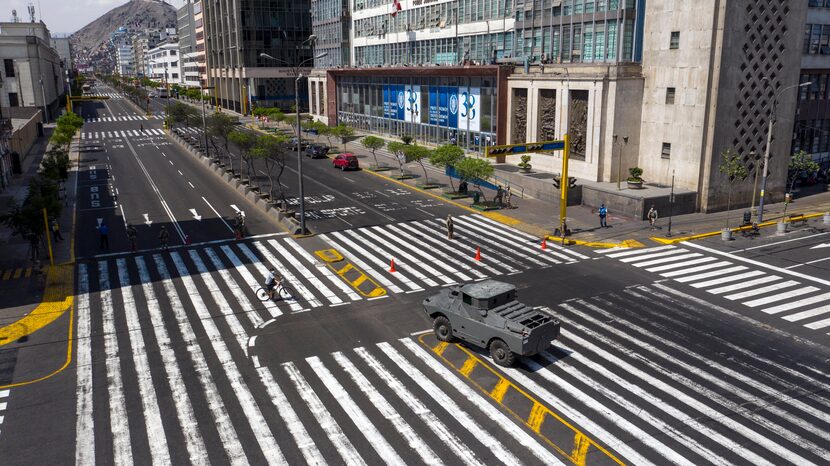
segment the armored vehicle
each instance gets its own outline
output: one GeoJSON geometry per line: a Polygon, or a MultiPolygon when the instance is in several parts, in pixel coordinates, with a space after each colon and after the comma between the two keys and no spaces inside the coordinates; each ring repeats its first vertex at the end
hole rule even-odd
{"type": "Polygon", "coordinates": [[[516,300],[517,291],[514,285],[493,280],[486,280],[480,282],[449,287],[423,301],[425,312],[433,319],[436,338],[447,343],[455,338],[488,349],[495,363],[502,366],[511,366],[515,361],[515,355],[529,356],[548,349],[552,341],[559,335],[560,322],[550,314],[540,309],[528,307],[516,300]]]}

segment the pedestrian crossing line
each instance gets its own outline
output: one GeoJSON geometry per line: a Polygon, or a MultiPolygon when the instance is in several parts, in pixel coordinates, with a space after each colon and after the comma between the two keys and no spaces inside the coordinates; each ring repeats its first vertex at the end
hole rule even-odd
{"type": "Polygon", "coordinates": [[[660,246],[651,248],[635,249],[622,249],[619,253],[615,249],[599,250],[595,251],[599,254],[603,254],[607,257],[617,258],[638,255],[644,255],[660,251],[666,251],[676,249],[678,248],[673,245],[668,245],[664,246],[660,246]]]}
{"type": "MultiPolygon", "coordinates": [[[[445,342],[439,342],[431,350],[447,364],[514,417],[523,423],[559,453],[576,464],[585,465],[589,450],[597,451],[604,455],[603,458],[622,465],[620,460],[535,398],[503,376],[468,350],[460,345],[451,345],[462,353],[461,357],[467,356],[463,363],[457,358],[454,363],[444,355],[450,344],[445,342]],[[527,409],[528,415],[520,415],[503,401],[509,393],[514,400],[519,399],[529,402],[529,407],[524,403],[520,404],[527,409]],[[478,373],[486,373],[486,380],[494,384],[493,388],[484,387],[471,375],[478,367],[482,368],[478,373]],[[559,445],[548,436],[548,431],[573,441],[573,445],[559,445]],[[543,424],[548,419],[557,423],[549,422],[544,432],[542,430],[543,424]]],[[[423,340],[424,334],[418,339],[423,345],[428,346],[423,340]]]]}
{"type": "MultiPolygon", "coordinates": [[[[475,406],[497,426],[501,427],[504,432],[520,445],[529,451],[545,465],[560,465],[564,464],[559,458],[544,447],[533,437],[513,422],[504,414],[480,396],[468,385],[430,355],[420,346],[410,338],[400,340],[408,350],[424,363],[436,374],[451,385],[460,394],[475,406]]],[[[379,343],[378,347],[383,347],[387,354],[391,355],[390,351],[397,352],[387,343],[379,343]]],[[[414,377],[417,372],[410,371],[400,366],[410,377],[414,377]]],[[[497,454],[498,459],[506,462],[507,453],[505,449],[505,456],[497,454]]],[[[398,354],[395,360],[396,363],[402,362],[398,354]]],[[[511,460],[519,461],[511,453],[511,460]]]]}
{"type": "MultiPolygon", "coordinates": [[[[590,257],[575,250],[566,248],[549,242],[548,248],[553,250],[560,251],[569,256],[584,260],[590,258],[590,257]]],[[[539,241],[539,238],[533,236],[520,230],[511,227],[511,231],[516,235],[524,237],[529,242],[539,241]]],[[[485,216],[481,215],[476,217],[479,220],[500,228],[504,228],[504,225],[496,221],[485,216]]]]}
{"type": "MultiPolygon", "coordinates": [[[[365,274],[369,274],[370,276],[378,281],[389,290],[396,293],[403,293],[403,290],[393,283],[383,274],[374,269],[356,255],[352,254],[349,258],[351,262],[357,265],[365,274]]],[[[327,244],[340,251],[344,250],[339,244],[324,234],[319,235],[319,237],[324,240],[327,244]]],[[[420,288],[419,291],[423,289],[424,288],[420,288]]]]}
{"type": "Polygon", "coordinates": [[[292,264],[303,277],[310,281],[314,288],[326,298],[332,305],[345,303],[318,278],[299,261],[280,243],[276,240],[268,240],[269,245],[276,250],[279,255],[288,263],[292,264]]]}
{"type": "MultiPolygon", "coordinates": [[[[220,438],[229,460],[236,466],[243,466],[249,464],[242,446],[218,390],[203,353],[185,311],[183,303],[179,297],[171,276],[160,254],[154,254],[153,259],[160,277],[160,281],[170,301],[180,333],[193,363],[193,371],[196,375],[201,385],[220,438]]],[[[154,319],[154,324],[156,328],[165,324],[154,319]]],[[[197,292],[190,281],[189,292],[197,292]]],[[[135,260],[143,262],[143,258],[139,257],[135,260]]]]}
{"type": "Polygon", "coordinates": [[[745,266],[735,266],[724,269],[721,269],[699,274],[689,276],[685,276],[678,278],[674,278],[675,281],[682,283],[690,282],[703,279],[729,274],[737,272],[741,272],[749,268],[745,266]]]}
{"type": "Polygon", "coordinates": [[[789,280],[762,287],[744,291],[724,296],[725,299],[736,300],[747,298],[747,297],[758,296],[782,289],[799,285],[799,282],[793,280],[789,280]]]}
{"type": "Polygon", "coordinates": [[[686,275],[708,270],[712,270],[714,268],[728,266],[734,264],[727,261],[720,261],[714,263],[678,270],[667,272],[661,273],[660,276],[668,278],[673,278],[679,276],[686,275]]]}
{"type": "Polygon", "coordinates": [[[329,267],[319,267],[317,262],[314,257],[300,246],[297,242],[292,239],[286,239],[285,241],[288,246],[296,252],[298,256],[305,260],[309,265],[317,268],[333,285],[337,287],[353,301],[361,300],[363,298],[358,294],[356,293],[333,273],[329,267]]]}
{"type": "MultiPolygon", "coordinates": [[[[238,369],[223,338],[215,324],[213,317],[209,314],[196,286],[181,257],[178,252],[174,251],[169,254],[188,293],[188,297],[199,317],[203,328],[243,411],[265,458],[272,464],[284,464],[286,461],[261,411],[238,369]]],[[[213,291],[217,288],[213,282],[212,292],[214,299],[221,300],[218,304],[225,315],[225,319],[237,335],[240,327],[236,318],[229,306],[220,293],[213,291]]],[[[214,281],[205,272],[200,275],[206,283],[214,281]]],[[[246,340],[242,339],[241,346],[244,352],[246,340]]]]}
{"type": "MultiPolygon", "coordinates": [[[[242,278],[243,281],[253,288],[254,286],[258,287],[259,283],[242,263],[242,262],[232,249],[227,245],[223,245],[219,247],[242,278]]],[[[283,314],[277,304],[270,300],[266,300],[263,304],[269,312],[272,319],[280,316],[283,314]]]]}
{"type": "MultiPolygon", "coordinates": [[[[240,306],[254,328],[258,328],[263,323],[264,319],[260,316],[255,307],[249,300],[236,281],[213,249],[209,247],[203,250],[210,260],[214,268],[219,274],[223,281],[230,290],[237,302],[240,306]]],[[[247,352],[248,345],[245,346],[247,352]]]]}
{"type": "MultiPolygon", "coordinates": [[[[381,458],[388,464],[404,466],[405,463],[395,450],[387,441],[365,414],[357,405],[352,398],[339,382],[317,356],[313,356],[306,359],[306,361],[315,373],[358,429],[381,458]]],[[[431,456],[436,456],[430,450],[431,456]]]]}
{"type": "Polygon", "coordinates": [[[390,238],[394,241],[442,269],[451,275],[454,275],[462,281],[472,281],[471,277],[462,271],[454,268],[447,264],[440,255],[433,256],[427,253],[428,248],[424,248],[424,244],[417,238],[410,235],[409,232],[397,228],[393,225],[389,225],[385,227],[390,231],[383,231],[378,226],[376,231],[390,238]]]}
{"type": "MultiPolygon", "coordinates": [[[[332,354],[337,363],[345,370],[355,384],[371,402],[374,407],[389,421],[414,452],[418,454],[425,464],[442,464],[441,460],[429,446],[386,399],[342,352],[336,352],[332,354]]],[[[322,362],[318,358],[314,359],[322,366],[322,362]]]]}
{"type": "MultiPolygon", "coordinates": [[[[727,393],[743,398],[747,402],[758,402],[756,396],[716,375],[675,358],[641,338],[635,338],[630,331],[635,331],[675,350],[679,350],[688,357],[702,362],[708,367],[743,383],[779,402],[823,419],[826,415],[800,401],[776,389],[687,350],[673,342],[644,330],[632,323],[626,323],[626,332],[605,326],[597,319],[576,309],[570,304],[559,305],[588,322],[598,325],[627,343],[621,345],[572,320],[570,327],[583,333],[595,343],[601,342],[610,348],[628,353],[632,349],[624,345],[631,343],[652,355],[642,362],[657,372],[698,393],[732,413],[736,413],[775,434],[829,461],[830,452],[808,440],[793,433],[791,429],[777,424],[755,412],[720,394],[727,393]],[[673,370],[663,367],[654,356],[658,357],[682,368],[689,374],[693,374],[720,388],[721,392],[714,391],[673,370]]],[[[774,442],[766,436],[743,426],[730,417],[720,415],[696,400],[691,399],[694,405],[682,400],[686,404],[737,432],[772,453],[795,464],[812,464],[808,460],[774,442]]],[[[647,374],[614,356],[569,330],[567,338],[643,380],[663,384],[651,374],[647,374]]],[[[766,403],[765,410],[810,432],[818,432],[822,430],[801,418],[787,413],[775,403],[766,403]]],[[[573,302],[607,317],[611,314],[593,304],[583,300],[577,300],[573,302]]]]}
{"type": "MultiPolygon", "coordinates": [[[[635,418],[639,418],[648,423],[698,455],[717,465],[728,465],[732,463],[702,445],[698,440],[689,436],[681,429],[676,428],[664,421],[661,413],[654,414],[645,407],[639,406],[623,397],[607,384],[594,379],[566,361],[569,359],[589,368],[598,374],[613,382],[622,389],[657,407],[696,432],[701,432],[722,444],[734,452],[740,452],[744,448],[695,419],[691,419],[682,411],[667,403],[648,391],[635,384],[626,381],[610,370],[598,364],[594,364],[575,350],[567,348],[559,342],[556,347],[569,353],[567,358],[563,359],[545,351],[539,355],[542,359],[590,387],[598,393],[602,394],[630,413],[635,418]]],[[[552,372],[532,360],[529,369],[538,374],[554,383],[555,377],[552,372]]],[[[635,435],[642,435],[635,426],[635,435]]],[[[584,399],[586,394],[580,394],[579,398],[584,399]]],[[[664,448],[658,443],[659,450],[664,448]]]]}
{"type": "Polygon", "coordinates": [[[282,363],[283,368],[288,375],[298,393],[314,417],[346,464],[351,465],[367,465],[364,460],[330,413],[300,372],[293,362],[282,363]]]}
{"type": "MultiPolygon", "coordinates": [[[[354,239],[362,241],[369,247],[381,255],[395,260],[397,267],[410,273],[430,287],[437,287],[440,285],[431,278],[422,273],[418,266],[426,266],[422,262],[417,260],[410,254],[404,251],[392,249],[384,240],[376,236],[367,228],[348,230],[339,233],[350,236],[354,239]],[[389,249],[382,248],[381,245],[389,247],[389,249]],[[404,260],[400,260],[401,256],[404,260]]],[[[454,283],[450,279],[440,274],[434,269],[428,266],[423,268],[429,273],[445,283],[454,283]]]]}
{"type": "MultiPolygon", "coordinates": [[[[415,246],[415,244],[408,244],[399,238],[391,234],[384,232],[382,228],[376,226],[362,229],[365,233],[380,242],[396,248],[402,256],[406,258],[410,264],[417,264],[428,273],[447,284],[452,284],[457,283],[457,281],[445,275],[428,264],[432,263],[445,270],[449,269],[452,274],[452,270],[436,257],[429,256],[415,246]],[[419,256],[429,262],[425,262],[415,256],[419,256]]],[[[471,277],[457,271],[456,275],[465,281],[471,280],[471,277]]]]}
{"type": "Polygon", "coordinates": [[[78,271],[76,300],[77,318],[76,383],[76,421],[75,438],[76,442],[75,455],[75,465],[95,464],[95,442],[93,412],[93,388],[91,334],[91,318],[89,288],[89,281],[86,264],[78,264],[78,271]]]}
{"type": "MultiPolygon", "coordinates": [[[[470,262],[491,272],[495,275],[501,275],[507,273],[521,272],[517,269],[501,261],[494,255],[485,255],[481,261],[474,260],[477,246],[476,244],[468,240],[466,235],[456,234],[451,242],[452,246],[463,246],[463,252],[460,247],[450,248],[450,243],[445,246],[456,255],[461,255],[466,252],[463,256],[465,261],[470,262]],[[496,267],[503,269],[503,271],[495,269],[496,267]]],[[[428,221],[423,224],[416,222],[411,222],[407,224],[401,224],[412,228],[421,230],[425,237],[430,236],[441,237],[440,233],[436,234],[436,230],[429,230],[430,225],[435,226],[434,221],[428,221]]],[[[511,256],[505,256],[504,258],[509,261],[515,261],[511,256]]]]}
{"type": "Polygon", "coordinates": [[[636,267],[649,267],[660,264],[664,264],[668,262],[672,262],[683,259],[681,260],[697,258],[703,255],[702,254],[696,253],[688,253],[690,254],[674,255],[669,257],[665,257],[637,263],[633,264],[636,267]]]}
{"type": "MultiPolygon", "coordinates": [[[[830,431],[818,427],[799,414],[794,416],[782,410],[780,405],[787,405],[830,425],[830,414],[819,410],[789,393],[785,392],[760,380],[753,380],[742,371],[734,370],[719,363],[687,350],[683,350],[689,357],[766,395],[764,409],[798,426],[807,432],[816,433],[825,438],[830,435],[830,431]]],[[[783,432],[783,437],[805,448],[826,460],[830,460],[830,451],[793,434],[789,428],[775,424],[759,416],[760,424],[779,433],[783,432]]],[[[736,394],[749,402],[756,402],[756,395],[727,382],[724,377],[699,370],[695,374],[724,389],[726,393],[736,394]]],[[[668,347],[676,350],[683,348],[673,340],[655,335],[639,326],[624,319],[620,319],[627,330],[633,330],[642,335],[651,338],[668,347]]],[[[592,304],[580,300],[580,304],[607,317],[612,314],[592,304]]],[[[640,299],[649,299],[643,295],[629,289],[625,292],[640,299]]],[[[726,407],[740,412],[741,405],[731,404],[726,407]]],[[[657,354],[665,359],[674,361],[665,353],[658,352],[657,354]]],[[[640,344],[646,349],[654,349],[650,344],[640,344]]],[[[597,325],[601,325],[599,320],[586,318],[597,325]]],[[[611,308],[613,304],[605,300],[601,301],[611,308]]],[[[750,410],[751,417],[755,420],[756,413],[750,410]]],[[[674,362],[680,365],[686,367],[684,362],[674,362]]],[[[728,403],[732,402],[725,398],[728,403]]]]}
{"type": "Polygon", "coordinates": [[[403,384],[395,375],[390,372],[374,357],[363,346],[353,349],[383,382],[391,389],[406,406],[420,418],[435,435],[445,443],[450,450],[454,453],[468,466],[473,466],[484,464],[469,447],[464,444],[451,430],[410,391],[403,384]]]}
{"type": "Polygon", "coordinates": [[[127,264],[125,259],[121,258],[116,261],[118,281],[113,284],[120,291],[123,309],[128,329],[127,334],[129,339],[141,400],[151,457],[154,464],[170,464],[171,460],[165,432],[161,421],[162,419],[155,388],[153,383],[149,360],[145,350],[146,346],[141,329],[141,325],[131,287],[127,264]]]}
{"type": "Polygon", "coordinates": [[[109,278],[107,262],[99,262],[98,264],[101,311],[103,326],[105,354],[105,364],[107,373],[110,416],[110,426],[113,444],[112,449],[115,464],[133,464],[129,423],[131,418],[127,414],[119,352],[118,335],[114,320],[114,307],[112,297],[112,290],[109,278]]]}
{"type": "Polygon", "coordinates": [[[415,238],[423,243],[432,250],[440,254],[444,257],[459,264],[462,262],[466,263],[468,272],[473,274],[478,278],[486,278],[487,276],[477,268],[483,268],[489,271],[493,275],[501,275],[501,272],[493,268],[483,261],[475,261],[470,254],[459,254],[459,250],[451,248],[446,244],[435,238],[430,235],[425,235],[420,232],[411,223],[402,223],[390,226],[394,231],[405,230],[411,238],[415,238]]]}
{"type": "Polygon", "coordinates": [[[782,318],[788,321],[794,322],[814,317],[821,315],[826,314],[830,311],[830,305],[827,305],[816,308],[799,312],[795,314],[789,315],[782,318]]]}
{"type": "MultiPolygon", "coordinates": [[[[825,328],[830,327],[830,318],[825,319],[810,323],[804,325],[807,327],[811,329],[816,330],[825,328]]],[[[827,334],[830,335],[830,333],[827,334]]]]}
{"type": "Polygon", "coordinates": [[[16,280],[22,278],[28,278],[32,275],[33,269],[31,266],[26,268],[20,268],[8,269],[4,271],[0,272],[2,274],[2,278],[0,280],[16,280]]]}
{"type": "Polygon", "coordinates": [[[707,292],[713,294],[720,294],[743,289],[774,281],[781,279],[781,276],[771,275],[767,275],[753,280],[743,281],[739,283],[716,288],[708,289],[707,292]]]}
{"type": "Polygon", "coordinates": [[[690,285],[695,288],[704,288],[747,279],[748,278],[756,277],[765,273],[755,270],[751,270],[751,271],[734,275],[730,275],[700,282],[692,283],[690,285]]]}
{"type": "MultiPolygon", "coordinates": [[[[783,304],[768,308],[762,309],[762,312],[769,314],[774,314],[795,309],[798,308],[826,301],[830,298],[830,293],[826,293],[818,295],[807,298],[783,304]]],[[[793,318],[793,316],[788,316],[783,319],[793,321],[802,319],[799,318],[793,318]]],[[[819,312],[813,315],[803,314],[807,317],[812,317],[816,315],[819,315],[824,312],[819,312]]]]}
{"type": "MultiPolygon", "coordinates": [[[[459,216],[461,226],[466,225],[482,235],[491,238],[497,244],[509,244],[517,253],[519,249],[526,254],[526,258],[533,261],[543,267],[548,266],[544,261],[554,264],[559,264],[563,262],[555,257],[562,255],[552,249],[544,250],[541,249],[541,239],[532,246],[529,246],[526,240],[512,233],[510,229],[502,227],[498,228],[491,224],[485,222],[481,222],[479,216],[459,216]],[[515,241],[511,245],[509,240],[515,241]]],[[[566,256],[563,260],[568,261],[573,261],[575,260],[566,256]]]]}
{"type": "MultiPolygon", "coordinates": [[[[384,342],[376,344],[410,379],[418,385],[441,407],[457,420],[460,425],[491,450],[498,459],[508,465],[518,466],[522,463],[512,452],[508,451],[501,442],[487,431],[454,401],[447,395],[446,391],[439,388],[422,372],[413,365],[388,343],[384,342]]],[[[495,425],[500,425],[496,420],[502,414],[497,412],[493,413],[495,409],[481,398],[473,394],[468,399],[479,409],[486,412],[495,425]],[[485,411],[489,406],[490,410],[485,411]]],[[[445,370],[447,381],[461,383],[459,379],[445,370]]],[[[406,346],[411,352],[421,351],[417,346],[406,346]]],[[[423,360],[435,362],[430,356],[423,354],[423,360]]],[[[554,457],[554,461],[546,464],[561,464],[554,457]]],[[[463,394],[463,389],[454,384],[457,390],[463,394]]],[[[506,424],[501,423],[501,427],[507,428],[506,424]]]]}
{"type": "MultiPolygon", "coordinates": [[[[402,292],[401,288],[394,285],[387,277],[385,269],[389,264],[382,261],[375,255],[370,253],[365,249],[353,241],[342,232],[332,232],[321,237],[340,252],[348,250],[337,243],[331,240],[332,237],[346,245],[351,249],[350,259],[365,271],[372,271],[372,276],[376,278],[389,289],[399,293],[402,292]],[[357,257],[357,253],[366,258],[383,271],[378,273],[367,266],[361,265],[362,260],[357,257]]],[[[410,279],[406,273],[399,270],[394,273],[394,278],[399,281],[411,291],[422,291],[424,288],[417,285],[410,279]]],[[[394,258],[386,255],[391,261],[394,258]]]]}
{"type": "MultiPolygon", "coordinates": [[[[256,242],[252,244],[257,250],[270,264],[276,268],[278,272],[289,285],[293,288],[295,293],[299,293],[308,303],[313,308],[319,307],[323,305],[311,291],[307,289],[301,281],[260,242],[256,242]]],[[[291,296],[290,299],[299,305],[297,296],[291,296]]]]}
{"type": "Polygon", "coordinates": [[[819,288],[811,286],[807,286],[778,294],[743,302],[742,304],[749,307],[755,307],[792,298],[817,291],[819,291],[819,288]]]}
{"type": "Polygon", "coordinates": [[[472,222],[468,216],[460,216],[455,219],[456,224],[475,232],[478,237],[489,241],[488,247],[502,250],[508,254],[515,254],[539,267],[547,267],[553,264],[558,264],[562,262],[553,257],[541,255],[541,249],[530,249],[526,246],[508,243],[502,238],[487,229],[481,228],[480,224],[472,222]],[[546,263],[542,259],[547,261],[546,263]]]}
{"type": "Polygon", "coordinates": [[[182,430],[190,461],[194,464],[206,464],[208,455],[203,439],[199,431],[192,404],[182,381],[184,380],[175,353],[172,349],[172,343],[163,321],[162,312],[152,286],[152,282],[145,262],[142,257],[137,257],[135,261],[139,275],[139,279],[157,343],[165,372],[172,394],[172,400],[175,406],[179,421],[178,425],[182,430]]]}
{"type": "MultiPolygon", "coordinates": [[[[482,261],[489,261],[494,263],[501,262],[501,263],[508,262],[514,264],[524,270],[528,270],[532,267],[522,262],[516,257],[514,257],[512,248],[495,243],[485,242],[488,238],[479,237],[456,231],[453,238],[453,242],[461,242],[470,246],[472,252],[471,256],[474,256],[477,248],[481,248],[482,256],[482,261]],[[500,257],[500,259],[495,258],[500,257]]],[[[438,231],[443,227],[437,220],[428,220],[426,223],[438,231]]],[[[548,266],[540,261],[536,261],[536,265],[540,267],[546,267],[548,266]]],[[[516,268],[510,267],[508,273],[519,272],[516,268]]],[[[522,256],[520,253],[516,255],[522,256]]]]}
{"type": "MultiPolygon", "coordinates": [[[[261,277],[266,277],[269,272],[268,267],[265,266],[260,258],[256,256],[246,244],[242,243],[238,244],[239,249],[252,265],[253,263],[259,272],[261,277]]],[[[299,312],[303,310],[303,306],[295,299],[290,299],[285,301],[293,312],[299,312]]],[[[281,275],[285,278],[285,274],[281,275]]],[[[259,284],[259,281],[254,282],[259,284]]],[[[277,270],[281,270],[278,267],[277,270]]],[[[262,280],[264,283],[264,278],[262,280]]]]}

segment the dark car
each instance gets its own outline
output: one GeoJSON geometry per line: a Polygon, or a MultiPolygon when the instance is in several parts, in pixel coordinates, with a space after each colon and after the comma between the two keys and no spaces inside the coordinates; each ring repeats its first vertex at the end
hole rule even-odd
{"type": "Polygon", "coordinates": [[[319,144],[309,144],[305,149],[305,153],[307,157],[314,158],[325,158],[329,151],[329,147],[319,144]]]}
{"type": "MultiPolygon", "coordinates": [[[[297,143],[297,139],[296,137],[292,137],[288,143],[291,148],[292,151],[296,151],[297,143]]],[[[304,150],[308,145],[307,141],[301,140],[300,141],[300,150],[304,150]]]]}
{"type": "Polygon", "coordinates": [[[344,171],[347,169],[351,169],[355,170],[359,169],[359,165],[357,157],[353,154],[349,153],[345,153],[343,154],[338,154],[333,160],[333,165],[335,168],[339,168],[344,171]]]}

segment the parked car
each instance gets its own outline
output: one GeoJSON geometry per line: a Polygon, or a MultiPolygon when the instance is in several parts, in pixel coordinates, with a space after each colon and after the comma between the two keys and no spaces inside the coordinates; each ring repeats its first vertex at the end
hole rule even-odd
{"type": "Polygon", "coordinates": [[[516,355],[530,356],[548,349],[560,331],[560,321],[544,309],[529,307],[517,301],[517,291],[514,285],[494,280],[486,280],[461,286],[451,286],[424,300],[423,305],[426,313],[434,321],[434,331],[438,340],[448,342],[457,338],[470,344],[488,349],[494,362],[499,365],[508,367],[514,364],[516,355]]]}
{"type": "Polygon", "coordinates": [[[335,168],[339,168],[344,171],[347,169],[351,169],[355,170],[359,169],[359,165],[357,157],[353,154],[349,153],[345,153],[343,154],[338,154],[333,160],[333,165],[335,168]]]}
{"type": "MultiPolygon", "coordinates": [[[[290,145],[292,151],[296,151],[297,143],[297,139],[296,137],[292,137],[289,141],[289,147],[290,145]]],[[[300,140],[300,150],[305,150],[308,145],[308,141],[300,140]]]]}
{"type": "Polygon", "coordinates": [[[309,144],[305,149],[305,153],[307,157],[314,158],[325,158],[329,151],[329,147],[321,144],[309,144]]]}

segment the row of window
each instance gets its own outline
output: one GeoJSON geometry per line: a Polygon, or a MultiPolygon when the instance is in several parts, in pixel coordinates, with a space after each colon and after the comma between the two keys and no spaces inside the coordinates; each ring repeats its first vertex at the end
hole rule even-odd
{"type": "Polygon", "coordinates": [[[355,48],[355,66],[380,66],[409,65],[413,66],[434,65],[455,65],[462,61],[484,63],[488,63],[495,59],[511,56],[512,52],[513,32],[506,33],[486,34],[456,38],[445,38],[402,43],[380,44],[355,48]]]}
{"type": "Polygon", "coordinates": [[[803,46],[803,53],[811,55],[830,55],[830,24],[806,24],[803,46]]]}
{"type": "Polygon", "coordinates": [[[810,154],[830,153],[830,119],[815,119],[813,120],[803,120],[796,122],[794,129],[792,148],[793,153],[802,150],[810,154]]]}
{"type": "Polygon", "coordinates": [[[808,0],[808,6],[814,8],[830,8],[830,0],[808,0]]]}
{"type": "Polygon", "coordinates": [[[806,73],[800,75],[800,84],[810,82],[810,86],[799,87],[799,101],[816,100],[830,100],[830,75],[823,73],[806,73]]]}

